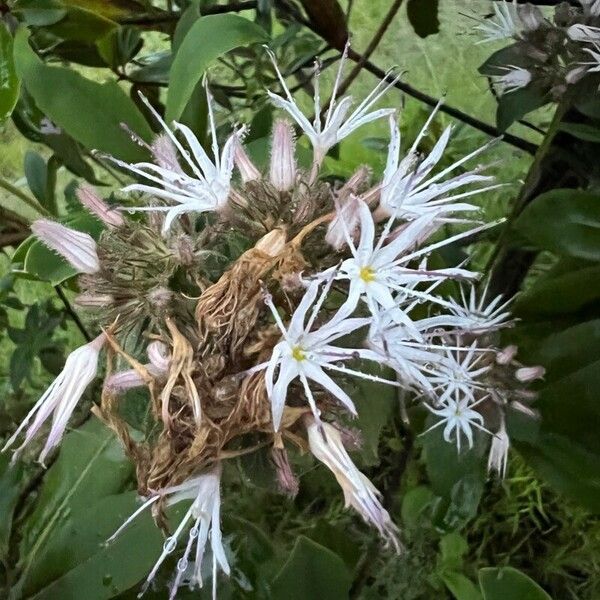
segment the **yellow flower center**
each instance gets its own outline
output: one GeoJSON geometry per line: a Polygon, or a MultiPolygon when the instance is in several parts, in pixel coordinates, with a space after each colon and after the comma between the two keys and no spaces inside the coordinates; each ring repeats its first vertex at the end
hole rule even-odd
{"type": "Polygon", "coordinates": [[[369,266],[365,266],[367,267],[361,267],[360,271],[359,272],[359,276],[363,281],[367,283],[371,282],[375,280],[375,271],[369,266]]]}
{"type": "Polygon", "coordinates": [[[297,361],[302,361],[306,359],[306,356],[304,350],[299,346],[295,346],[292,350],[292,357],[297,361]]]}

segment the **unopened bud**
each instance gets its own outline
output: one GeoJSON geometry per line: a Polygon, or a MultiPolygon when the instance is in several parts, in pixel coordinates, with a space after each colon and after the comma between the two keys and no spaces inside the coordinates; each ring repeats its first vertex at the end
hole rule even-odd
{"type": "Polygon", "coordinates": [[[119,227],[124,224],[124,220],[121,214],[116,210],[110,207],[98,194],[94,188],[89,185],[84,183],[79,186],[76,193],[79,200],[84,207],[98,218],[109,227],[119,227]]]}
{"type": "Polygon", "coordinates": [[[289,122],[285,120],[277,120],[274,125],[272,141],[270,168],[270,181],[275,188],[280,191],[287,191],[294,185],[296,178],[295,144],[293,131],[289,122]]]}
{"type": "Polygon", "coordinates": [[[285,449],[280,449],[274,448],[272,451],[272,458],[275,465],[278,484],[280,491],[293,499],[297,494],[299,490],[299,482],[293,472],[285,449]]]}
{"type": "Polygon", "coordinates": [[[501,365],[507,365],[511,363],[516,355],[518,351],[518,347],[515,345],[509,345],[500,352],[497,353],[496,358],[496,362],[501,365]]]}
{"type": "Polygon", "coordinates": [[[170,354],[166,346],[163,342],[157,340],[150,343],[147,348],[147,355],[152,365],[160,372],[166,372],[168,371],[171,358],[170,354]]]}
{"type": "Polygon", "coordinates": [[[157,137],[152,144],[151,149],[154,159],[159,166],[166,170],[178,173],[184,173],[179,163],[176,149],[173,143],[167,134],[162,134],[157,137]]]}
{"type": "Polygon", "coordinates": [[[106,308],[114,303],[114,297],[109,294],[96,294],[85,293],[78,295],[75,299],[75,303],[79,306],[88,308],[106,308]]]}
{"type": "Polygon", "coordinates": [[[525,367],[517,369],[516,373],[516,377],[519,381],[524,382],[528,382],[543,378],[545,373],[545,369],[541,366],[535,366],[531,367],[525,367]]]}
{"type": "Polygon", "coordinates": [[[235,147],[234,161],[236,166],[240,173],[243,182],[245,183],[249,181],[259,180],[261,177],[261,173],[252,162],[239,140],[238,140],[235,147]]]}

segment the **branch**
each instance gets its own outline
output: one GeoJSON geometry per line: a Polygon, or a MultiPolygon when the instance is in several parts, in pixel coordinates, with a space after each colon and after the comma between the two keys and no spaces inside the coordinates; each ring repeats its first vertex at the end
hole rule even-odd
{"type": "Polygon", "coordinates": [[[60,285],[55,285],[54,288],[58,296],[62,302],[67,312],[87,342],[91,342],[92,337],[85,327],[82,321],[73,308],[65,294],[60,285]]]}
{"type": "MultiPolygon", "coordinates": [[[[179,11],[176,12],[162,11],[155,14],[136,15],[118,20],[120,24],[147,26],[177,22],[181,17],[182,13],[179,11]]],[[[199,8],[202,16],[234,12],[238,12],[255,9],[257,6],[257,0],[244,0],[246,1],[234,2],[223,5],[217,5],[199,8]]]]}

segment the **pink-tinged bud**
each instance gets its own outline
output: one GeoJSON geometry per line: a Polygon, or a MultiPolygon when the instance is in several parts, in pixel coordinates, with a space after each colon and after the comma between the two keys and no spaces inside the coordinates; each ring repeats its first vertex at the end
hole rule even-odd
{"type": "Polygon", "coordinates": [[[330,224],[325,236],[325,241],[337,251],[341,250],[349,240],[353,240],[357,234],[360,217],[360,208],[361,200],[356,196],[350,195],[344,202],[338,205],[335,217],[330,224]]]}
{"type": "Polygon", "coordinates": [[[545,369],[541,366],[535,366],[531,367],[524,367],[516,370],[516,377],[519,381],[524,382],[528,382],[543,378],[545,373],[545,369]]]}
{"type": "Polygon", "coordinates": [[[379,532],[381,536],[400,553],[400,546],[397,536],[398,529],[392,521],[389,514],[382,505],[379,499],[380,493],[364,474],[358,470],[345,449],[339,431],[329,423],[319,423],[311,416],[306,416],[305,421],[310,449],[313,455],[331,470],[343,490],[346,506],[352,506],[362,517],[366,522],[374,526],[379,532]]]}
{"type": "Polygon", "coordinates": [[[134,369],[130,369],[125,371],[114,373],[105,380],[104,387],[111,392],[117,394],[122,393],[128,390],[144,386],[144,381],[141,375],[134,369]]]}
{"type": "Polygon", "coordinates": [[[85,293],[78,295],[75,299],[75,303],[79,306],[87,308],[105,308],[111,306],[114,302],[114,297],[109,294],[93,294],[85,293]]]}
{"type": "Polygon", "coordinates": [[[293,130],[289,122],[284,120],[277,120],[274,124],[272,142],[270,168],[270,181],[275,188],[280,191],[287,191],[294,185],[296,178],[295,143],[293,130]]]}
{"type": "Polygon", "coordinates": [[[237,168],[244,183],[261,179],[261,173],[252,162],[239,140],[238,140],[235,147],[234,161],[237,168]]]}
{"type": "Polygon", "coordinates": [[[87,184],[81,184],[78,188],[76,193],[79,200],[84,207],[109,227],[119,227],[124,224],[124,220],[121,214],[116,209],[109,207],[98,194],[94,188],[87,184]]]}
{"type": "Polygon", "coordinates": [[[151,364],[152,364],[159,373],[165,373],[168,371],[171,359],[171,356],[166,345],[162,342],[157,340],[150,343],[147,348],[147,354],[151,364]]]}
{"type": "Polygon", "coordinates": [[[30,443],[45,422],[52,416],[51,429],[44,447],[39,457],[39,461],[43,464],[46,457],[50,451],[60,443],[69,420],[72,413],[87,387],[96,376],[98,367],[99,353],[106,340],[105,334],[101,334],[91,342],[75,350],[67,357],[64,368],[54,381],[34,406],[13,435],[4,446],[3,451],[12,446],[19,434],[27,427],[24,440],[20,447],[15,452],[15,458],[26,445],[30,443]]]}
{"type": "Polygon", "coordinates": [[[298,494],[299,488],[299,483],[291,468],[286,451],[282,449],[273,448],[272,453],[272,458],[275,465],[278,484],[280,491],[292,499],[298,494]]]}
{"type": "Polygon", "coordinates": [[[57,222],[45,219],[38,219],[31,226],[31,230],[40,241],[66,259],[75,269],[81,273],[94,274],[100,270],[100,264],[96,249],[96,241],[88,234],[71,229],[57,222]]]}
{"type": "Polygon", "coordinates": [[[511,408],[521,413],[533,418],[537,417],[538,413],[533,409],[519,401],[512,401],[510,404],[511,408]]]}
{"type": "Polygon", "coordinates": [[[156,163],[165,170],[172,171],[178,173],[183,173],[178,158],[176,149],[173,143],[167,134],[162,134],[155,138],[155,139],[151,146],[151,150],[156,163]]]}
{"type": "Polygon", "coordinates": [[[518,351],[518,347],[515,345],[509,345],[500,352],[498,352],[496,356],[496,360],[497,364],[502,365],[507,365],[511,363],[515,357],[518,351]]]}

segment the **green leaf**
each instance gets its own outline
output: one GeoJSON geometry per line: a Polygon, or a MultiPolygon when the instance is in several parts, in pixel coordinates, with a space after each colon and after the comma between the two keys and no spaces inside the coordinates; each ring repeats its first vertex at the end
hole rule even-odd
{"type": "Polygon", "coordinates": [[[299,536],[289,557],[272,583],[272,597],[290,600],[313,600],[317,598],[323,598],[329,600],[347,600],[351,582],[351,576],[342,559],[331,551],[303,536],[299,536]]]}
{"type": "Polygon", "coordinates": [[[25,86],[41,110],[60,127],[89,149],[95,149],[106,152],[126,161],[134,161],[142,159],[146,156],[146,151],[138,146],[121,127],[122,122],[142,138],[148,140],[152,137],[152,133],[144,118],[135,105],[116,82],[112,81],[102,84],[87,79],[69,68],[48,66],[39,59],[28,43],[27,30],[20,29],[15,39],[15,59],[17,70],[25,86]]]}
{"type": "Polygon", "coordinates": [[[479,581],[483,594],[484,600],[551,600],[551,598],[541,587],[525,574],[511,567],[495,568],[483,568],[479,570],[479,581]]]}
{"type": "Polygon", "coordinates": [[[166,121],[176,120],[180,117],[192,95],[197,83],[201,80],[208,66],[220,56],[237,47],[267,40],[267,34],[259,26],[239,16],[230,14],[212,15],[200,18],[191,27],[183,40],[172,65],[166,108],[166,121]]]}
{"type": "Polygon", "coordinates": [[[21,464],[11,464],[11,458],[9,454],[4,453],[0,455],[0,555],[4,561],[7,558],[8,548],[14,512],[16,508],[22,486],[23,469],[21,464]]]}
{"type": "Polygon", "coordinates": [[[551,251],[557,254],[596,261],[600,261],[600,196],[589,192],[569,189],[557,189],[542,194],[527,206],[513,225],[513,230],[538,248],[551,251]]]}
{"type": "Polygon", "coordinates": [[[38,580],[30,580],[27,592],[32,600],[54,600],[58,598],[84,598],[88,600],[106,600],[132,587],[146,576],[160,555],[164,539],[159,529],[153,522],[149,511],[140,516],[109,545],[104,543],[139,506],[136,492],[132,491],[117,495],[111,495],[71,513],[61,525],[60,529],[44,548],[36,563],[38,580]]]}
{"type": "Polygon", "coordinates": [[[430,35],[438,33],[440,24],[438,15],[439,7],[439,0],[409,0],[407,7],[407,16],[415,32],[419,37],[424,38],[430,35]]]}
{"type": "MultiPolygon", "coordinates": [[[[67,435],[62,443],[59,456],[46,475],[33,512],[26,521],[22,531],[22,539],[20,548],[22,576],[14,592],[16,598],[19,591],[29,594],[39,590],[47,580],[48,564],[42,559],[54,539],[63,535],[63,528],[69,524],[70,515],[85,514],[89,522],[91,514],[95,523],[100,517],[100,512],[89,512],[92,506],[108,496],[122,492],[131,483],[132,467],[124,455],[121,445],[112,432],[93,417],[83,426],[67,435]]],[[[53,597],[69,597],[59,595],[53,597]]],[[[101,538],[95,542],[102,542],[101,538]]]]}
{"type": "Polygon", "coordinates": [[[438,499],[428,486],[418,486],[408,490],[404,495],[402,499],[401,514],[403,523],[408,527],[417,527],[421,521],[421,517],[427,508],[433,505],[438,499]]]}
{"type": "Polygon", "coordinates": [[[13,6],[13,12],[19,15],[28,25],[40,27],[51,25],[61,20],[68,13],[64,5],[57,0],[17,0],[13,6]]]}
{"type": "Polygon", "coordinates": [[[462,567],[464,555],[468,552],[468,545],[464,537],[456,532],[451,532],[442,537],[440,541],[440,546],[441,560],[443,565],[451,569],[458,570],[462,567]]]}
{"type": "Polygon", "coordinates": [[[600,266],[591,266],[553,276],[547,275],[538,279],[529,289],[520,296],[514,306],[514,312],[516,316],[530,316],[557,315],[577,312],[587,306],[597,302],[600,297],[600,266]]]}
{"type": "Polygon", "coordinates": [[[561,123],[559,128],[560,130],[568,133],[576,138],[591,142],[600,142],[600,127],[596,125],[592,125],[583,123],[561,123]]]}
{"type": "Polygon", "coordinates": [[[504,132],[516,121],[522,118],[529,113],[547,104],[551,100],[546,90],[538,87],[533,83],[526,87],[507,93],[501,95],[498,100],[498,105],[496,117],[497,126],[500,131],[504,132]]]}
{"type": "Polygon", "coordinates": [[[5,120],[12,112],[16,104],[19,94],[20,83],[15,68],[13,56],[13,39],[3,23],[0,26],[0,121],[5,120]]]}
{"type": "Polygon", "coordinates": [[[441,578],[446,586],[452,594],[455,600],[481,600],[481,593],[475,584],[464,575],[460,573],[452,571],[441,573],[441,578]]]}

